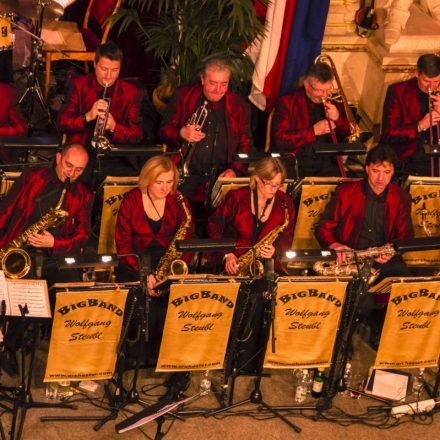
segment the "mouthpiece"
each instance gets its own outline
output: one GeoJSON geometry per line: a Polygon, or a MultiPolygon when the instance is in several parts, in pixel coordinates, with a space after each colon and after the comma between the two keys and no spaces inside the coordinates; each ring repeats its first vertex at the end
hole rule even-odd
{"type": "Polygon", "coordinates": [[[70,179],[71,181],[70,177],[66,177],[65,181],[64,182],[64,187],[67,188],[70,184],[71,183],[70,179]]]}

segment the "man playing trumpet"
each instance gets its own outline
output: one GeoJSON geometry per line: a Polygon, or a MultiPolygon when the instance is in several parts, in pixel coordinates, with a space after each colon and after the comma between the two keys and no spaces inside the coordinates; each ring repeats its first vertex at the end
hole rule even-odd
{"type": "Polygon", "coordinates": [[[387,143],[395,149],[399,162],[399,168],[404,174],[430,175],[430,161],[424,150],[423,145],[431,142],[435,144],[439,143],[438,134],[436,127],[440,120],[440,96],[436,92],[440,84],[440,57],[434,54],[426,54],[419,57],[413,78],[389,86],[387,92],[384,104],[382,122],[382,142],[387,143]]]}
{"type": "MultiPolygon", "coordinates": [[[[272,146],[283,153],[295,155],[298,161],[300,177],[313,176],[337,176],[341,174],[335,158],[326,156],[317,157],[313,152],[313,144],[326,144],[333,143],[331,131],[333,131],[339,141],[343,141],[349,134],[349,122],[343,108],[342,104],[333,102],[327,99],[331,93],[333,88],[334,73],[329,65],[323,62],[316,62],[310,68],[307,74],[302,87],[290,94],[280,98],[276,104],[272,127],[272,146]]],[[[295,177],[293,167],[287,162],[288,177],[295,177]]]]}

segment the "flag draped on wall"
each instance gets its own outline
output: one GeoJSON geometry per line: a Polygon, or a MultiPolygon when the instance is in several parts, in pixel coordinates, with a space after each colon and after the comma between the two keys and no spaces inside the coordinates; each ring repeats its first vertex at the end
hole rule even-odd
{"type": "Polygon", "coordinates": [[[290,92],[296,79],[305,73],[310,65],[321,50],[321,46],[330,0],[271,0],[267,8],[266,17],[266,34],[262,40],[255,43],[249,51],[255,62],[255,68],[252,80],[252,87],[249,99],[261,110],[271,111],[278,97],[290,92]]]}

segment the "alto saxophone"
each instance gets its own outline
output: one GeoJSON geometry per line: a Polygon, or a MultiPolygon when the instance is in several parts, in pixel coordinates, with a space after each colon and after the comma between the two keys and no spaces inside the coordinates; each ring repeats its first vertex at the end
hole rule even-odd
{"type": "Polygon", "coordinates": [[[239,270],[236,276],[243,277],[249,276],[262,277],[264,273],[264,267],[261,258],[261,250],[264,245],[272,245],[279,235],[289,224],[289,211],[285,205],[284,210],[285,215],[283,223],[275,228],[267,234],[257,243],[250,249],[243,254],[236,260],[239,267],[239,270]],[[254,257],[255,259],[255,274],[253,267],[254,257]]]}
{"type": "Polygon", "coordinates": [[[184,239],[189,228],[192,220],[190,212],[183,198],[182,194],[178,191],[177,196],[178,201],[181,205],[184,211],[186,218],[179,227],[165,253],[161,258],[154,274],[157,281],[159,282],[163,280],[171,274],[174,275],[184,275],[188,273],[188,268],[185,261],[181,260],[182,252],[177,251],[176,241],[184,239]]]}
{"type": "MultiPolygon", "coordinates": [[[[318,275],[329,276],[353,276],[358,274],[358,263],[360,271],[365,265],[367,260],[385,256],[394,256],[396,252],[392,245],[386,245],[381,247],[373,247],[363,250],[347,252],[344,262],[340,263],[336,261],[327,262],[325,261],[318,261],[314,263],[313,268],[318,275]]],[[[370,278],[369,282],[372,283],[379,274],[376,270],[372,269],[370,276],[375,278],[370,278]]]]}
{"type": "Polygon", "coordinates": [[[0,250],[0,267],[8,278],[18,279],[27,275],[31,267],[31,260],[29,254],[22,247],[27,243],[28,239],[32,234],[41,232],[50,228],[56,227],[69,217],[69,213],[62,209],[60,209],[66,193],[66,187],[64,187],[59,200],[55,208],[51,208],[46,214],[42,216],[40,220],[34,223],[27,228],[20,234],[0,250]]]}

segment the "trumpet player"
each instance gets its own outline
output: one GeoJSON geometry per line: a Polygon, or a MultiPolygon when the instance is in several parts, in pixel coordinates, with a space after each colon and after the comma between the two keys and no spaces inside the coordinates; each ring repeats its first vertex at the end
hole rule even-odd
{"type": "Polygon", "coordinates": [[[140,115],[140,104],[141,100],[139,90],[129,82],[119,79],[122,62],[122,52],[118,46],[111,41],[99,46],[96,52],[94,64],[95,70],[94,74],[80,76],[73,79],[66,101],[65,105],[60,112],[59,119],[59,126],[61,131],[67,134],[67,143],[75,142],[88,146],[95,130],[96,125],[100,125],[106,118],[105,136],[113,143],[138,143],[142,138],[142,127],[140,115]]]}
{"type": "MultiPolygon", "coordinates": [[[[321,246],[336,250],[338,263],[344,262],[347,250],[360,250],[387,245],[397,240],[412,238],[414,234],[411,218],[411,200],[409,194],[391,181],[394,172],[397,159],[395,153],[391,147],[384,145],[378,145],[370,150],[367,155],[365,168],[366,176],[365,180],[341,184],[334,193],[321,218],[315,234],[321,246]]],[[[374,269],[380,269],[380,279],[389,276],[411,276],[412,274],[399,255],[392,256],[383,254],[376,257],[373,265],[374,269]]],[[[378,304],[384,304],[389,299],[384,295],[376,295],[375,299],[378,304]]],[[[381,318],[383,311],[383,305],[378,307],[382,307],[381,318]]]]}
{"type": "Polygon", "coordinates": [[[178,151],[185,142],[186,148],[190,145],[195,146],[189,165],[189,174],[180,190],[191,200],[196,199],[198,194],[206,194],[199,190],[206,185],[213,173],[217,177],[233,177],[247,173],[244,164],[233,162],[233,154],[239,152],[249,152],[251,147],[250,114],[248,105],[241,97],[229,90],[229,83],[231,72],[229,61],[225,58],[211,57],[205,64],[200,76],[200,83],[184,86],[176,90],[175,94],[168,105],[160,127],[160,136],[171,150],[178,151]],[[206,100],[207,115],[202,126],[196,123],[187,125],[199,107],[202,107],[206,100]]]}
{"type": "Polygon", "coordinates": [[[324,156],[318,157],[314,154],[312,144],[324,144],[334,143],[332,137],[332,131],[339,142],[343,141],[350,133],[348,120],[342,104],[334,102],[328,98],[332,91],[335,76],[332,69],[327,63],[318,61],[311,66],[304,80],[303,86],[292,93],[280,98],[277,102],[274,112],[271,135],[273,148],[283,153],[295,155],[298,162],[300,176],[296,176],[290,160],[286,161],[288,177],[293,178],[311,176],[340,176],[340,171],[335,157],[324,156]]]}
{"type": "Polygon", "coordinates": [[[436,126],[440,121],[440,96],[436,93],[440,84],[440,57],[434,54],[426,54],[419,57],[413,78],[405,81],[393,84],[388,87],[383,109],[382,128],[382,134],[381,141],[394,148],[398,157],[398,170],[405,174],[430,175],[430,160],[424,151],[423,145],[427,143],[439,144],[439,133],[436,126]]]}

